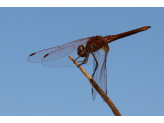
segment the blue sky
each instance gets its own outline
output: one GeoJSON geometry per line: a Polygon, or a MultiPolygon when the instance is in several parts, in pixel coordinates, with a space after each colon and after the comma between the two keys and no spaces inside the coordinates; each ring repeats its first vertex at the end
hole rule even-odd
{"type": "MultiPolygon", "coordinates": [[[[103,36],[110,35],[114,35],[144,26],[151,26],[151,28],[146,31],[118,40],[109,44],[110,49],[107,61],[107,79],[108,83],[107,88],[109,97],[124,116],[164,116],[164,100],[163,96],[164,92],[164,64],[163,66],[164,60],[164,33],[164,8],[0,8],[0,40],[1,44],[0,49],[0,54],[1,58],[0,63],[1,68],[0,71],[0,115],[29,116],[85,116],[113,116],[113,113],[106,103],[102,101],[101,97],[97,94],[95,101],[92,100],[91,90],[91,86],[87,79],[80,70],[75,67],[68,67],[56,68],[46,67],[38,63],[31,63],[27,61],[27,57],[32,53],[41,50],[57,46],[74,40],[99,35],[103,36]]],[[[92,74],[92,65],[86,65],[84,67],[88,73],[92,74]]]]}

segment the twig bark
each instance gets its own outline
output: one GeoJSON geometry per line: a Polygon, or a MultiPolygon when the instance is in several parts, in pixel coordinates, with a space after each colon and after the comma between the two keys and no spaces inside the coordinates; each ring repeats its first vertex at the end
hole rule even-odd
{"type": "MultiPolygon", "coordinates": [[[[88,79],[92,85],[97,91],[105,101],[111,109],[114,114],[114,115],[118,116],[122,116],[118,109],[116,107],[110,99],[106,94],[97,84],[92,78],[85,70],[86,69],[83,69],[80,65],[79,68],[88,79]]],[[[77,67],[79,65],[70,55],[69,57],[76,65],[77,67]]]]}

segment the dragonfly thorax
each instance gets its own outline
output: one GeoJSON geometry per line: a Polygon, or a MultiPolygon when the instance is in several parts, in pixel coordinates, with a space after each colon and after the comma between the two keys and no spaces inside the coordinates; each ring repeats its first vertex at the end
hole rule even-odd
{"type": "Polygon", "coordinates": [[[86,49],[83,45],[79,45],[77,51],[78,51],[77,54],[81,57],[85,57],[87,52],[86,49]]]}

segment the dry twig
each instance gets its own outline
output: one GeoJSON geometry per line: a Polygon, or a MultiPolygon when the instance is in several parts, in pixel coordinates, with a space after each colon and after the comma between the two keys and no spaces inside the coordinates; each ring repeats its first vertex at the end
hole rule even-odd
{"type": "Polygon", "coordinates": [[[92,85],[97,91],[105,101],[111,109],[114,114],[114,115],[118,116],[122,116],[118,109],[116,107],[106,94],[97,84],[92,78],[85,70],[86,69],[84,69],[80,66],[79,65],[70,55],[69,58],[77,65],[75,66],[79,66],[79,68],[88,79],[92,85]]]}

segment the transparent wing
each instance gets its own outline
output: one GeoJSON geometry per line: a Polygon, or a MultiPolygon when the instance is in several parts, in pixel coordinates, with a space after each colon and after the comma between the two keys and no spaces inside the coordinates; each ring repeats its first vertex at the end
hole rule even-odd
{"type": "MultiPolygon", "coordinates": [[[[95,81],[106,94],[107,94],[107,73],[106,66],[107,56],[108,52],[105,51],[100,49],[100,50],[97,51],[93,53],[96,58],[98,62],[98,67],[93,77],[93,78],[95,81]],[[104,60],[100,60],[100,58],[102,59],[104,60]]],[[[92,97],[94,101],[97,93],[97,92],[95,88],[93,86],[92,89],[92,97]]],[[[94,59],[93,64],[93,70],[95,69],[96,63],[94,59]]]]}
{"type": "Polygon", "coordinates": [[[59,67],[72,65],[74,65],[69,63],[71,63],[68,57],[64,57],[72,54],[74,57],[78,57],[77,53],[77,49],[79,45],[83,45],[85,46],[87,41],[91,38],[89,37],[87,38],[85,38],[77,40],[70,42],[67,43],[62,45],[50,48],[43,50],[33,53],[32,54],[28,56],[28,61],[30,62],[37,63],[41,62],[43,65],[51,67],[59,67]]]}

